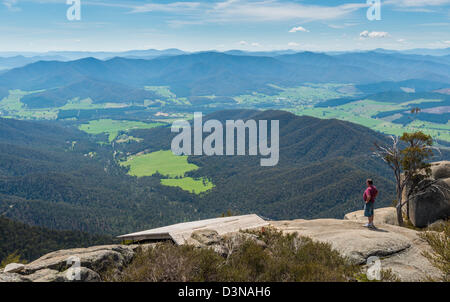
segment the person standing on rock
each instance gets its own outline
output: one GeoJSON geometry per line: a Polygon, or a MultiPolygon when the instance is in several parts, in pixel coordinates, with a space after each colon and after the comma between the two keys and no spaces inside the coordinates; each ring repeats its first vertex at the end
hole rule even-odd
{"type": "Polygon", "coordinates": [[[378,189],[374,186],[372,178],[366,181],[367,187],[363,195],[363,199],[365,203],[364,212],[364,216],[369,218],[368,219],[368,224],[364,225],[366,226],[364,227],[375,228],[373,221],[374,221],[374,206],[375,200],[378,194],[378,189]]]}

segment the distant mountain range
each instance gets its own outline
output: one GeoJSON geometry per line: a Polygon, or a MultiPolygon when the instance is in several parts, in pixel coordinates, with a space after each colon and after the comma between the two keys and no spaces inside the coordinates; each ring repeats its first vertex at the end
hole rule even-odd
{"type": "MultiPolygon", "coordinates": [[[[94,57],[100,59],[105,59],[115,57],[142,56],[146,57],[150,56],[154,57],[159,56],[175,55],[199,53],[208,51],[189,52],[174,48],[160,50],[156,49],[136,50],[131,50],[119,52],[109,51],[59,51],[39,52],[17,51],[0,51],[0,57],[12,57],[16,56],[33,57],[47,57],[56,56],[63,57],[70,60],[74,60],[89,57],[94,57]]],[[[450,55],[450,48],[446,48],[430,49],[426,48],[403,50],[391,50],[379,48],[371,51],[391,54],[389,53],[412,54],[437,56],[450,55]]],[[[227,54],[242,55],[273,56],[303,52],[298,50],[288,49],[284,50],[262,51],[247,51],[234,49],[223,52],[227,54]]],[[[323,52],[329,54],[341,54],[346,53],[369,52],[370,51],[355,50],[351,51],[329,51],[323,52]]]]}
{"type": "MultiPolygon", "coordinates": [[[[53,51],[41,53],[39,52],[0,52],[0,69],[4,68],[3,62],[8,62],[12,65],[17,64],[22,64],[33,61],[35,62],[41,60],[54,60],[65,61],[78,60],[84,58],[92,57],[103,60],[116,57],[145,58],[153,58],[161,56],[166,56],[186,54],[184,51],[177,49],[169,49],[163,50],[149,49],[147,50],[133,50],[121,52],[110,52],[76,51],[53,51]]],[[[11,66],[10,68],[15,66],[11,66]]]]}
{"type": "MultiPolygon", "coordinates": [[[[40,61],[18,68],[0,74],[0,92],[9,89],[20,89],[28,91],[46,89],[60,89],[66,92],[59,94],[68,99],[78,96],[70,86],[89,81],[121,84],[141,90],[145,85],[170,86],[171,90],[179,96],[195,96],[210,95],[231,96],[256,92],[271,94],[278,90],[267,85],[272,84],[287,87],[298,86],[304,83],[341,83],[368,84],[386,81],[393,82],[415,79],[443,83],[432,88],[447,88],[450,81],[450,60],[448,56],[439,57],[435,56],[407,55],[397,53],[363,52],[334,55],[308,52],[271,56],[258,56],[204,52],[202,53],[165,56],[149,60],[117,57],[103,61],[95,58],[87,58],[68,62],[52,61],[40,61]]],[[[101,94],[95,89],[102,89],[107,83],[96,88],[94,84],[87,94],[94,95],[101,94]]],[[[33,106],[40,107],[39,103],[33,106]]],[[[116,94],[116,98],[122,97],[116,94]]]]}

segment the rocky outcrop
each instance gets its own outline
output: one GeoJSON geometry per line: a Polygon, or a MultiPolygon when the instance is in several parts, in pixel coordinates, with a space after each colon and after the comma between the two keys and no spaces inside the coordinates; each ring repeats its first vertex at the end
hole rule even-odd
{"type": "MultiPolygon", "coordinates": [[[[390,269],[403,281],[423,281],[428,277],[437,278],[440,274],[422,254],[430,249],[428,244],[419,237],[419,232],[394,225],[395,221],[395,208],[376,209],[375,216],[377,229],[373,230],[363,227],[366,220],[361,211],[347,214],[344,220],[332,219],[281,221],[270,221],[270,226],[286,233],[296,233],[301,236],[305,236],[317,241],[328,243],[341,254],[355,264],[365,265],[371,256],[378,256],[381,260],[382,269],[390,269]]],[[[117,245],[101,246],[79,249],[63,250],[50,253],[24,266],[11,264],[9,272],[0,272],[0,282],[71,282],[75,281],[92,282],[102,281],[101,277],[104,272],[120,273],[123,268],[131,262],[138,249],[151,249],[155,244],[145,245],[117,245]]],[[[249,233],[233,232],[220,235],[215,230],[201,229],[193,232],[185,243],[202,248],[210,248],[225,257],[229,255],[246,240],[252,240],[258,244],[265,246],[264,242],[259,240],[257,236],[249,233]]]]}
{"type": "Polygon", "coordinates": [[[120,269],[121,268],[132,260],[134,253],[133,246],[112,245],[110,246],[102,246],[78,249],[62,250],[50,253],[25,266],[23,273],[26,275],[32,274],[43,269],[50,269],[62,272],[70,268],[75,261],[79,260],[81,268],[82,267],[88,268],[97,272],[104,272],[110,268],[113,267],[120,269]]]}
{"type": "Polygon", "coordinates": [[[429,245],[419,237],[417,231],[389,224],[379,224],[375,230],[373,230],[363,227],[361,222],[354,220],[318,219],[320,220],[301,220],[272,222],[273,226],[287,233],[297,233],[302,236],[307,236],[317,241],[329,243],[336,250],[356,264],[364,265],[371,256],[378,256],[381,260],[382,269],[390,269],[403,281],[423,281],[427,276],[434,277],[438,277],[439,273],[421,253],[429,250],[429,245]]]}
{"type": "MultiPolygon", "coordinates": [[[[440,162],[432,163],[431,168],[432,173],[430,179],[427,181],[437,181],[436,184],[443,188],[448,188],[443,190],[427,189],[425,193],[410,200],[409,207],[409,216],[412,224],[417,227],[425,227],[438,220],[450,217],[450,161],[444,161],[440,162]]],[[[407,187],[404,192],[404,199],[406,199],[406,192],[410,189],[407,187]]]]}
{"type": "Polygon", "coordinates": [[[193,232],[191,236],[186,243],[192,245],[202,248],[210,248],[225,257],[227,257],[233,253],[235,249],[242,245],[246,240],[250,240],[261,246],[266,246],[266,243],[258,239],[256,235],[248,233],[240,232],[234,232],[221,236],[219,236],[217,231],[213,230],[208,230],[206,229],[193,232]]]}
{"type": "Polygon", "coordinates": [[[23,277],[33,282],[86,282],[100,282],[102,277],[96,272],[84,267],[80,267],[78,270],[74,268],[70,268],[64,272],[60,272],[55,270],[47,269],[43,269],[29,275],[23,277]]]}
{"type": "Polygon", "coordinates": [[[96,282],[101,281],[100,273],[101,274],[111,270],[116,270],[120,271],[125,266],[131,262],[137,249],[148,247],[148,245],[139,246],[135,245],[126,246],[122,245],[111,245],[86,248],[63,250],[50,253],[26,265],[12,264],[6,267],[4,271],[0,273],[0,282],[22,282],[26,281],[39,282],[71,282],[75,281],[90,282],[96,282]]]}
{"type": "Polygon", "coordinates": [[[3,271],[5,273],[17,273],[23,271],[25,266],[24,264],[11,263],[6,266],[3,271]]]}
{"type": "MultiPolygon", "coordinates": [[[[374,225],[385,224],[398,225],[396,210],[394,207],[389,207],[385,208],[375,209],[374,218],[374,225]]],[[[344,217],[345,220],[349,220],[362,223],[367,223],[368,221],[367,217],[364,216],[364,210],[359,210],[361,211],[357,211],[346,214],[344,217]]]]}
{"type": "Polygon", "coordinates": [[[0,282],[30,282],[30,280],[16,273],[0,273],[0,282]]]}

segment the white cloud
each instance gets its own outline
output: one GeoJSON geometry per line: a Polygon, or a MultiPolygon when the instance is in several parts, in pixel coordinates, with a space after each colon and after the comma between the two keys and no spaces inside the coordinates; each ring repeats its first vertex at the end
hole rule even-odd
{"type": "MultiPolygon", "coordinates": [[[[169,0],[163,3],[148,2],[140,3],[137,1],[123,1],[90,0],[83,2],[83,5],[113,7],[127,9],[129,13],[156,13],[161,12],[173,15],[169,17],[183,18],[185,23],[193,20],[194,24],[203,23],[244,22],[282,21],[291,20],[302,20],[307,22],[321,20],[333,20],[345,17],[358,10],[367,8],[367,3],[352,3],[337,5],[303,4],[292,1],[276,0],[220,0],[217,2],[206,2],[198,0],[169,0]]],[[[60,3],[65,0],[26,0],[28,1],[60,3]]],[[[0,0],[0,2],[7,3],[17,2],[19,0],[0,0]]]]}
{"type": "Polygon", "coordinates": [[[299,43],[293,42],[289,42],[288,45],[290,47],[298,47],[301,45],[299,43]]]}
{"type": "Polygon", "coordinates": [[[441,6],[450,4],[450,0],[387,0],[382,3],[384,4],[388,4],[397,6],[402,7],[418,7],[437,6],[441,6]]]}
{"type": "Polygon", "coordinates": [[[261,44],[256,42],[253,42],[251,43],[244,40],[241,41],[237,43],[241,46],[261,47],[261,44]]]}
{"type": "Polygon", "coordinates": [[[436,13],[440,6],[445,6],[450,4],[450,0],[387,0],[383,2],[383,5],[391,5],[395,7],[394,10],[407,12],[432,13],[436,13]]]}
{"type": "Polygon", "coordinates": [[[430,23],[425,23],[419,24],[417,25],[424,26],[450,26],[450,22],[432,22],[430,23]]]}
{"type": "Polygon", "coordinates": [[[441,41],[431,42],[433,43],[428,43],[429,48],[446,48],[450,46],[450,41],[448,40],[439,40],[441,41]]]}
{"type": "Polygon", "coordinates": [[[257,1],[237,0],[231,0],[217,4],[211,12],[220,20],[224,21],[237,19],[249,21],[266,21],[301,20],[320,20],[335,19],[344,16],[361,8],[366,8],[368,5],[359,3],[355,4],[347,4],[336,6],[328,6],[310,5],[272,0],[257,1]]]}
{"type": "Polygon", "coordinates": [[[171,13],[179,12],[183,12],[195,10],[201,7],[201,3],[197,2],[174,2],[170,3],[150,3],[134,6],[131,12],[134,13],[141,13],[157,11],[160,12],[173,12],[171,13]]]}
{"type": "Polygon", "coordinates": [[[370,32],[366,30],[360,33],[360,37],[368,37],[369,33],[370,32]]]}
{"type": "MultiPolygon", "coordinates": [[[[366,3],[345,4],[336,6],[312,5],[302,4],[277,0],[259,0],[255,1],[245,0],[226,0],[219,2],[212,3],[202,2],[182,2],[160,3],[150,3],[138,5],[134,4],[121,4],[120,6],[130,8],[132,13],[161,12],[169,12],[190,17],[207,22],[227,22],[240,21],[253,22],[274,21],[297,20],[307,20],[305,21],[336,19],[340,18],[360,9],[368,7],[366,3]]],[[[108,5],[108,3],[103,3],[103,5],[108,5]]]]}
{"type": "Polygon", "coordinates": [[[16,6],[16,5],[18,1],[16,0],[2,0],[2,4],[8,8],[8,10],[13,11],[20,11],[20,8],[16,6]]]}
{"type": "Polygon", "coordinates": [[[289,32],[291,33],[295,33],[300,31],[303,32],[308,32],[310,31],[301,26],[296,27],[292,28],[289,32]]]}
{"type": "Polygon", "coordinates": [[[389,36],[389,33],[385,32],[378,32],[374,31],[370,32],[366,30],[360,33],[360,35],[361,38],[384,38],[389,36]]]}

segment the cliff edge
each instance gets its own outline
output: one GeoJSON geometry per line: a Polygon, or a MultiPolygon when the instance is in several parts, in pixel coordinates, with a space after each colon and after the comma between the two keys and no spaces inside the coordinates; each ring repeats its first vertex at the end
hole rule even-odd
{"type": "MultiPolygon", "coordinates": [[[[395,209],[391,208],[376,209],[375,213],[377,229],[373,230],[363,227],[364,220],[361,211],[347,214],[343,220],[331,219],[280,221],[268,221],[269,225],[285,233],[297,233],[301,236],[309,237],[315,241],[330,243],[332,247],[354,264],[365,265],[369,257],[376,256],[380,258],[382,269],[390,269],[403,281],[425,281],[427,277],[435,278],[439,276],[439,271],[431,265],[422,253],[431,250],[427,243],[419,237],[419,232],[394,225],[395,209]]],[[[68,282],[72,281],[77,270],[72,266],[75,260],[79,259],[78,279],[85,282],[101,282],[101,274],[107,271],[120,270],[132,261],[139,248],[152,248],[156,243],[139,245],[114,245],[56,251],[48,254],[26,265],[14,264],[8,265],[0,274],[0,282],[68,282]]],[[[202,248],[210,247],[219,252],[222,250],[220,238],[224,236],[239,236],[235,233],[217,235],[217,231],[204,230],[193,233],[187,242],[202,248]]]]}

